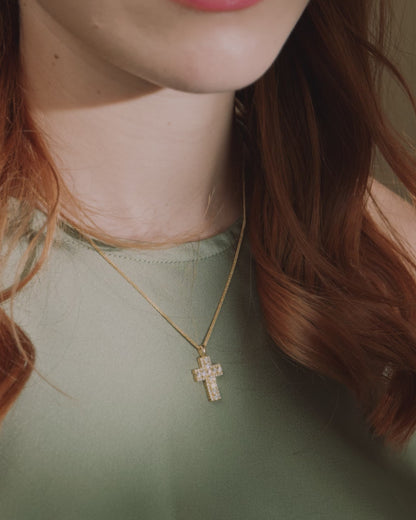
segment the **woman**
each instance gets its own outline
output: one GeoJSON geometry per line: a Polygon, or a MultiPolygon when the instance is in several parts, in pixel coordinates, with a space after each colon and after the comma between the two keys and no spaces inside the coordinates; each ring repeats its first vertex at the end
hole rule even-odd
{"type": "Polygon", "coordinates": [[[415,160],[386,122],[380,107],[378,74],[384,63],[405,83],[382,49],[388,18],[385,3],[366,0],[264,0],[247,5],[226,1],[127,0],[105,1],[4,0],[0,5],[2,48],[0,72],[1,144],[0,232],[3,245],[1,339],[0,517],[5,520],[67,519],[346,519],[414,519],[416,451],[412,438],[416,423],[416,327],[414,262],[415,228],[414,208],[374,181],[373,153],[377,145],[411,195],[416,196],[415,160]],[[392,224],[384,222],[377,210],[377,201],[392,224]]]}

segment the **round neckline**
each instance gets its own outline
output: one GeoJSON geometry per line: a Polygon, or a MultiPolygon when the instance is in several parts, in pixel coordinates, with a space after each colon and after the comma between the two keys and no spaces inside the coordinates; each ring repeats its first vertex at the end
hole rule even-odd
{"type": "MultiPolygon", "coordinates": [[[[243,215],[240,215],[230,226],[223,231],[213,236],[201,240],[186,242],[165,248],[155,249],[124,248],[103,242],[94,237],[90,237],[99,248],[109,256],[128,259],[139,262],[154,263],[164,263],[189,262],[214,256],[222,253],[237,245],[239,238],[243,221],[243,215]]],[[[59,219],[53,240],[53,247],[69,250],[88,250],[98,256],[98,252],[82,234],[65,219],[59,219]]],[[[27,235],[28,238],[38,231],[46,223],[47,214],[39,208],[34,208],[27,235]]],[[[8,203],[18,206],[20,201],[12,197],[8,203]]],[[[246,229],[242,244],[242,248],[246,240],[246,229]]]]}
{"type": "MultiPolygon", "coordinates": [[[[223,231],[213,236],[204,239],[182,243],[165,248],[155,249],[125,248],[115,246],[101,241],[94,237],[90,237],[93,241],[106,255],[150,263],[165,263],[184,262],[207,258],[220,254],[237,245],[239,238],[244,215],[240,215],[230,226],[223,231]]],[[[99,256],[97,252],[84,235],[83,235],[65,219],[59,219],[53,242],[54,247],[63,247],[68,250],[75,249],[89,250],[99,256]]],[[[46,221],[47,215],[39,208],[35,208],[33,213],[29,228],[31,232],[38,232],[46,221]]],[[[246,240],[243,236],[243,245],[246,240]]]]}
{"type": "MultiPolygon", "coordinates": [[[[217,234],[207,238],[195,241],[185,242],[180,244],[158,249],[142,249],[134,247],[126,248],[115,246],[99,240],[91,236],[91,240],[107,255],[109,256],[153,263],[167,263],[193,261],[197,258],[202,259],[217,255],[224,252],[236,244],[239,238],[240,233],[243,220],[242,214],[225,230],[217,234]]],[[[98,255],[98,254],[87,238],[65,220],[59,220],[58,228],[57,232],[59,236],[65,243],[70,244],[78,248],[88,249],[98,255]]]]}

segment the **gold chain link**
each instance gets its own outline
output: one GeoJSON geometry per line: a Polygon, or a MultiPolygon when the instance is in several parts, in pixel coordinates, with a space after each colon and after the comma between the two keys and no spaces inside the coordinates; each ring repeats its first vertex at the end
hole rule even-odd
{"type": "Polygon", "coordinates": [[[210,338],[224,301],[233,276],[240,251],[246,224],[246,208],[245,185],[245,181],[244,170],[243,172],[243,221],[237,246],[233,262],[225,287],[219,302],[210,326],[205,338],[201,345],[199,345],[194,341],[183,331],[152,301],[148,297],[133,281],[114,264],[88,236],[83,235],[100,255],[129,283],[147,300],[149,304],[171,324],[187,341],[197,349],[201,356],[201,350],[205,355],[205,348],[210,338]]]}

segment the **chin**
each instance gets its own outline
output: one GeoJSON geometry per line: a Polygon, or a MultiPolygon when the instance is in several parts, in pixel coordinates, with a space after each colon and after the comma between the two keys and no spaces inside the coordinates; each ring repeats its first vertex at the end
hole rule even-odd
{"type": "Polygon", "coordinates": [[[215,56],[211,53],[209,57],[185,60],[181,58],[179,62],[169,60],[146,69],[136,70],[134,66],[129,67],[127,71],[143,80],[162,88],[167,88],[179,91],[193,93],[210,93],[234,91],[247,87],[263,76],[272,65],[276,57],[276,53],[270,53],[268,58],[263,55],[257,59],[244,59],[240,56],[236,59],[215,56]]]}

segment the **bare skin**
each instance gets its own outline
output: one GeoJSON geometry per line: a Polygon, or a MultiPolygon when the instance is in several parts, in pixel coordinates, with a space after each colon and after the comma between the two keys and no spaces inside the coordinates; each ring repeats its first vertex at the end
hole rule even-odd
{"type": "Polygon", "coordinates": [[[168,0],[58,0],[20,0],[21,16],[21,44],[24,67],[27,77],[27,93],[35,120],[46,133],[49,148],[64,181],[73,193],[90,208],[94,223],[107,233],[119,239],[159,241],[198,230],[200,239],[217,234],[228,227],[242,214],[240,150],[233,143],[232,121],[235,91],[254,82],[266,72],[276,58],[307,4],[307,0],[266,0],[248,9],[225,13],[208,13],[186,8],[168,0]]]}

